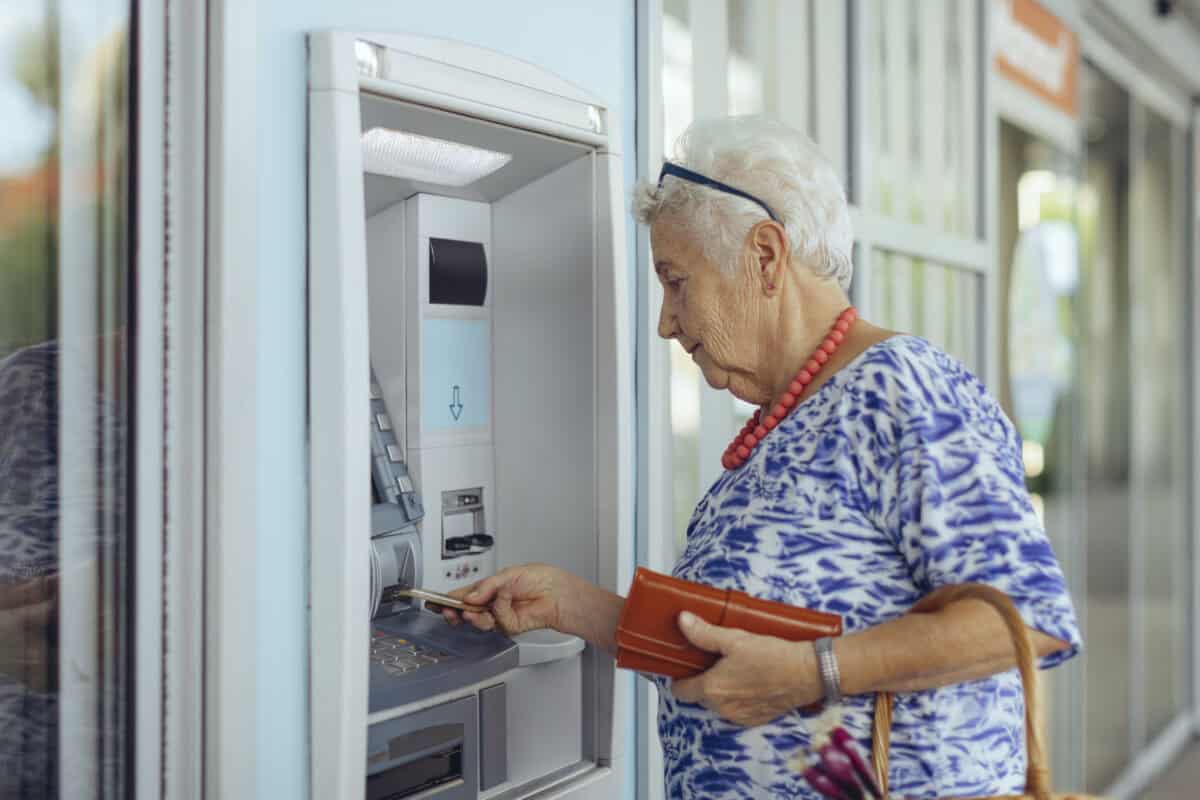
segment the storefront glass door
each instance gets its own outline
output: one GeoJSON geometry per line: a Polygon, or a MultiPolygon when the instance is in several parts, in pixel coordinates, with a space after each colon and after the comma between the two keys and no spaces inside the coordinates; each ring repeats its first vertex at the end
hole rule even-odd
{"type": "Polygon", "coordinates": [[[1189,480],[1186,394],[1191,368],[1187,347],[1183,172],[1176,167],[1184,162],[1183,132],[1090,64],[1083,75],[1088,112],[1082,221],[1088,351],[1084,368],[1087,469],[1088,636],[1091,650],[1087,659],[1087,789],[1103,790],[1187,708],[1190,585],[1185,520],[1189,480]]]}

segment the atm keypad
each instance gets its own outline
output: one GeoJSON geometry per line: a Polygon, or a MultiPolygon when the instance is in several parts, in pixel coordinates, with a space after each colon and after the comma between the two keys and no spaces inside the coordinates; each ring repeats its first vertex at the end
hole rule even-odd
{"type": "Polygon", "coordinates": [[[376,634],[372,637],[370,659],[374,663],[380,665],[387,673],[398,676],[415,671],[425,666],[447,662],[456,658],[450,653],[400,638],[376,634]]]}

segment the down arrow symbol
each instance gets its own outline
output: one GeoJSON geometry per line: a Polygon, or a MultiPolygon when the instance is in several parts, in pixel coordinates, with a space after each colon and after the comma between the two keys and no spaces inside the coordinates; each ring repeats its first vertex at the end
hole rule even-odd
{"type": "Polygon", "coordinates": [[[459,385],[454,385],[452,391],[452,401],[449,407],[451,413],[456,421],[460,418],[463,409],[463,405],[461,401],[461,390],[459,385]]]}

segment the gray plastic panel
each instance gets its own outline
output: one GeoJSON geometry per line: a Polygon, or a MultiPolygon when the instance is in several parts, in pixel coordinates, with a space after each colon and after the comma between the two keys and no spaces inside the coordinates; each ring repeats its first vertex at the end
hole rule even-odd
{"type": "Polygon", "coordinates": [[[423,646],[450,654],[450,658],[401,675],[391,674],[379,664],[370,664],[368,705],[370,714],[398,707],[497,677],[518,665],[519,652],[516,643],[499,633],[479,631],[468,626],[450,627],[439,615],[423,610],[413,610],[395,616],[377,619],[372,622],[372,636],[395,636],[423,646]]]}
{"type": "Polygon", "coordinates": [[[368,728],[367,765],[367,785],[379,780],[390,771],[410,769],[417,760],[442,749],[461,732],[461,782],[449,782],[439,789],[435,786],[419,796],[431,800],[476,800],[479,790],[478,759],[478,726],[476,697],[472,696],[434,707],[410,715],[375,724],[368,728]]]}
{"type": "Polygon", "coordinates": [[[508,781],[507,729],[507,690],[504,684],[482,689],[479,693],[480,737],[480,789],[487,790],[508,781]]]}

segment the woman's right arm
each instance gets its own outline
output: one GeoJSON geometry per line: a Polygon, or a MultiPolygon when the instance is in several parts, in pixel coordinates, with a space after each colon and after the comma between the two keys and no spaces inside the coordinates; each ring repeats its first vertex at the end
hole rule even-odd
{"type": "Polygon", "coordinates": [[[564,598],[561,631],[582,638],[616,657],[616,629],[624,603],[624,598],[603,588],[570,574],[574,589],[564,598]]]}
{"type": "MultiPolygon", "coordinates": [[[[624,603],[623,598],[562,569],[544,564],[529,564],[505,569],[471,586],[449,593],[469,603],[489,607],[485,613],[462,612],[461,616],[477,628],[488,630],[499,627],[505,634],[513,635],[536,629],[550,628],[579,637],[615,655],[616,626],[624,603]]],[[[452,625],[459,621],[459,612],[444,609],[443,614],[452,625]]]]}

